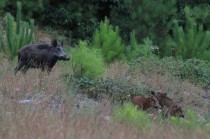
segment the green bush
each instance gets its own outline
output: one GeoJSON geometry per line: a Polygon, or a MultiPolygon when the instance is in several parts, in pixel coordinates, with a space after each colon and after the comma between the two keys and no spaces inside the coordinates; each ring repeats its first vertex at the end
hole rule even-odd
{"type": "Polygon", "coordinates": [[[102,53],[106,61],[107,62],[111,62],[116,59],[124,59],[125,57],[125,52],[123,44],[121,39],[119,35],[118,27],[114,28],[109,23],[108,19],[106,17],[105,21],[100,23],[99,29],[96,30],[93,36],[93,46],[102,50],[102,53]]]}
{"type": "Polygon", "coordinates": [[[127,103],[123,106],[125,107],[115,107],[113,113],[113,120],[126,123],[130,125],[135,125],[139,127],[140,128],[150,128],[152,124],[152,123],[148,116],[145,112],[138,110],[137,107],[130,103],[127,103]]]}
{"type": "Polygon", "coordinates": [[[71,78],[69,84],[73,84],[79,88],[79,92],[80,92],[87,95],[90,98],[96,99],[96,100],[100,99],[101,96],[109,96],[112,102],[121,103],[121,104],[125,102],[125,101],[129,101],[130,98],[133,98],[134,95],[138,95],[143,94],[148,91],[148,88],[146,87],[142,84],[133,84],[128,81],[130,80],[121,80],[105,79],[101,79],[93,80],[86,78],[71,78]],[[127,98],[127,96],[129,93],[131,97],[129,98],[127,98]]]}
{"type": "Polygon", "coordinates": [[[197,58],[210,61],[210,56],[209,58],[210,52],[209,48],[210,42],[210,31],[206,31],[203,29],[203,25],[200,24],[200,25],[196,23],[195,19],[191,17],[191,9],[188,7],[185,8],[185,13],[186,23],[185,27],[179,26],[178,22],[175,22],[173,30],[173,39],[172,37],[173,42],[172,47],[174,48],[176,57],[177,56],[180,56],[185,59],[193,58],[197,58]]]}
{"type": "Polygon", "coordinates": [[[193,83],[203,85],[201,86],[206,86],[210,84],[210,64],[208,62],[197,59],[190,59],[186,60],[180,68],[179,78],[180,77],[182,79],[188,79],[192,81],[193,83]]]}
{"type": "Polygon", "coordinates": [[[100,50],[95,48],[88,48],[88,43],[85,41],[80,41],[77,47],[73,48],[70,52],[70,54],[72,58],[70,64],[71,62],[71,68],[72,66],[74,76],[79,78],[82,77],[86,77],[91,79],[95,79],[100,76],[102,76],[102,75],[105,70],[105,66],[100,50]]]}
{"type": "Polygon", "coordinates": [[[206,123],[200,120],[195,111],[191,109],[187,109],[185,113],[185,117],[184,119],[177,117],[170,117],[169,121],[176,126],[186,129],[192,129],[199,128],[203,127],[206,128],[206,124],[205,126],[206,123]]]}
{"type": "Polygon", "coordinates": [[[133,60],[143,56],[144,57],[149,57],[153,56],[152,50],[154,47],[153,42],[148,38],[147,38],[143,40],[143,44],[138,44],[138,43],[135,36],[135,32],[133,31],[134,32],[130,33],[130,44],[127,48],[126,55],[128,60],[133,60]]]}
{"type": "Polygon", "coordinates": [[[146,75],[159,74],[168,75],[166,76],[172,77],[170,76],[177,77],[182,80],[186,80],[187,79],[191,81],[193,83],[205,87],[210,84],[210,64],[209,62],[197,59],[191,59],[185,60],[179,59],[175,59],[171,57],[166,57],[162,59],[160,59],[156,57],[144,58],[146,57],[139,57],[137,60],[130,62],[130,69],[129,69],[131,74],[137,74],[136,72],[142,73],[146,75]]]}

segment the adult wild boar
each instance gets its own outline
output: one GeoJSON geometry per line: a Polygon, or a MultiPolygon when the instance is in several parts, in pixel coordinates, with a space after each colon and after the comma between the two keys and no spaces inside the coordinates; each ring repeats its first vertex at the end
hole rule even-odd
{"type": "Polygon", "coordinates": [[[18,63],[15,69],[15,75],[20,69],[22,72],[26,72],[28,69],[29,68],[41,68],[43,72],[45,70],[47,70],[49,73],[58,60],[62,60],[67,61],[71,59],[65,54],[65,53],[63,49],[63,43],[58,43],[57,40],[53,40],[51,44],[31,44],[24,47],[19,50],[18,51],[17,56],[18,54],[18,63]]]}

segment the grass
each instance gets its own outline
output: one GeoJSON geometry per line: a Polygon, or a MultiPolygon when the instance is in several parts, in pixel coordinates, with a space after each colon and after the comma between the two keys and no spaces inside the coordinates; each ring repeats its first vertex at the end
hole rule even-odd
{"type": "MultiPolygon", "coordinates": [[[[49,138],[52,139],[64,139],[68,138],[75,139],[85,138],[98,139],[98,138],[105,139],[128,138],[133,139],[137,138],[152,139],[172,139],[199,138],[206,139],[210,137],[210,132],[199,126],[192,124],[198,127],[192,130],[187,128],[183,125],[177,124],[175,118],[175,124],[166,120],[155,120],[148,114],[150,127],[139,126],[134,123],[133,124],[129,124],[125,116],[121,121],[113,119],[106,121],[103,117],[107,115],[112,116],[114,106],[110,103],[108,98],[104,98],[96,107],[89,106],[85,102],[82,107],[84,108],[76,109],[75,104],[82,104],[84,100],[78,100],[74,95],[78,89],[68,85],[61,77],[69,72],[69,68],[62,62],[56,64],[50,75],[42,73],[38,70],[32,69],[27,72],[25,76],[19,73],[14,77],[13,70],[15,65],[7,62],[7,60],[3,60],[0,64],[0,139],[12,138],[15,139],[38,139],[36,138],[45,139],[49,138]],[[33,102],[26,104],[21,104],[19,101],[28,97],[29,96],[33,96],[33,102]]],[[[110,65],[106,72],[105,77],[109,77],[113,79],[126,79],[130,81],[130,83],[143,83],[150,88],[155,89],[161,89],[166,92],[183,106],[185,110],[187,107],[194,108],[196,103],[200,113],[204,115],[207,111],[205,102],[200,96],[204,94],[204,90],[195,86],[187,81],[182,82],[174,78],[172,79],[160,74],[145,75],[137,71],[134,75],[129,73],[129,66],[125,63],[116,62],[110,65]],[[185,90],[187,93],[183,95],[185,90]]],[[[120,117],[120,111],[117,116],[120,117]]]]}

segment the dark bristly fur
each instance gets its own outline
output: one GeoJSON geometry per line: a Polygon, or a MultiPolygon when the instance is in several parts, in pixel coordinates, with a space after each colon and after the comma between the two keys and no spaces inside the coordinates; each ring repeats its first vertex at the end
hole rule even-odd
{"type": "Polygon", "coordinates": [[[15,69],[15,74],[20,70],[24,72],[25,72],[30,68],[41,68],[43,72],[45,70],[47,70],[49,73],[51,70],[58,60],[64,60],[66,61],[71,59],[64,53],[62,43],[60,44],[56,41],[58,40],[53,40],[52,44],[34,44],[28,45],[22,48],[18,51],[18,63],[15,69]]]}

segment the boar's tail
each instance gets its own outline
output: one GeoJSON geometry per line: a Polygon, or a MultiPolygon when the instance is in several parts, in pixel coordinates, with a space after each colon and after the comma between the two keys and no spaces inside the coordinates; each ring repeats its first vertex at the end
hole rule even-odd
{"type": "Polygon", "coordinates": [[[18,57],[18,63],[20,61],[21,57],[21,56],[20,52],[17,53],[18,57]]]}

